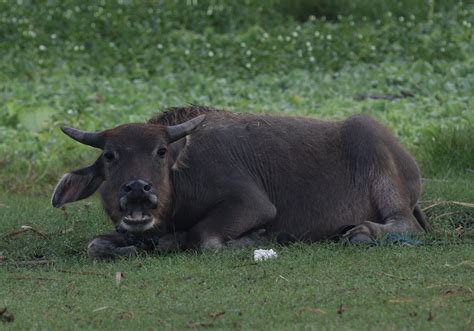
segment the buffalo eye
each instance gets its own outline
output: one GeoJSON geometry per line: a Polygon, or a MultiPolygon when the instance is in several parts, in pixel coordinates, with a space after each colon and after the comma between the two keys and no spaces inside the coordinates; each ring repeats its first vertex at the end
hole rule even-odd
{"type": "Polygon", "coordinates": [[[112,152],[105,152],[103,155],[104,159],[108,162],[112,162],[115,158],[115,154],[112,152]]]}
{"type": "Polygon", "coordinates": [[[159,148],[156,152],[156,155],[160,157],[164,157],[167,151],[168,150],[164,147],[159,148]]]}

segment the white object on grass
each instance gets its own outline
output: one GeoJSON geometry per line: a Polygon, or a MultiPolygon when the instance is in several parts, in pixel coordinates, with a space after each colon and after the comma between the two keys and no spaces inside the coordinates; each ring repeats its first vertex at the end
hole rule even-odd
{"type": "Polygon", "coordinates": [[[254,251],[254,260],[257,261],[261,261],[278,257],[277,253],[272,249],[267,250],[263,249],[258,249],[254,251]]]}

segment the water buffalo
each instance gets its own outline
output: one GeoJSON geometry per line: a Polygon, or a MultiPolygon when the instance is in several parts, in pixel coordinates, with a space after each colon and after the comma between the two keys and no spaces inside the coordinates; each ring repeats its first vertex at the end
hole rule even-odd
{"type": "Polygon", "coordinates": [[[59,181],[51,198],[54,208],[88,197],[99,188],[104,207],[117,229],[113,233],[96,237],[88,246],[88,255],[95,258],[135,254],[138,241],[145,246],[146,239],[159,237],[165,248],[172,242],[186,249],[218,249],[230,242],[246,241],[248,235],[260,230],[267,237],[311,242],[333,238],[339,235],[355,243],[371,242],[375,238],[388,233],[418,233],[427,229],[427,224],[417,204],[420,194],[420,173],[415,161],[383,126],[369,116],[361,115],[338,121],[325,121],[306,118],[248,114],[237,114],[205,107],[172,108],[143,124],[127,124],[97,133],[84,132],[70,128],[62,128],[63,132],[76,141],[102,150],[102,154],[92,165],[66,174],[59,181]]]}

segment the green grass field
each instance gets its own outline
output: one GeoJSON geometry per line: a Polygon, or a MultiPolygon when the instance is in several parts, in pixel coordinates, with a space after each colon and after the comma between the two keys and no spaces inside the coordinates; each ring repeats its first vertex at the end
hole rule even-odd
{"type": "Polygon", "coordinates": [[[0,328],[25,329],[281,329],[407,329],[474,330],[474,56],[474,5],[467,1],[426,1],[272,0],[233,2],[220,0],[160,1],[48,1],[0,1],[0,214],[0,328]],[[385,244],[373,247],[354,247],[340,243],[300,244],[284,247],[268,244],[280,254],[276,260],[254,263],[251,249],[229,250],[215,254],[144,255],[128,260],[93,262],[85,257],[85,246],[93,236],[110,231],[111,227],[95,198],[54,210],[48,200],[57,178],[66,171],[89,164],[98,152],[73,142],[60,133],[59,126],[65,124],[87,130],[99,130],[127,122],[142,122],[163,108],[191,103],[213,106],[241,112],[268,113],[337,119],[357,113],[368,113],[389,127],[418,160],[424,177],[421,203],[434,229],[416,248],[385,244]],[[116,272],[124,274],[117,285],[116,272]]]}
{"type": "Polygon", "coordinates": [[[252,249],[230,250],[214,254],[143,255],[138,258],[103,262],[92,262],[85,257],[85,247],[92,236],[111,230],[98,203],[81,202],[67,208],[65,212],[51,209],[46,198],[2,197],[0,208],[0,251],[3,255],[0,277],[0,304],[15,316],[15,322],[4,324],[17,329],[163,329],[211,328],[226,329],[408,329],[471,330],[474,326],[474,280],[472,276],[474,265],[474,231],[472,225],[474,209],[453,204],[443,204],[432,199],[474,201],[474,194],[470,182],[453,180],[448,182],[426,182],[422,206],[426,209],[434,227],[434,232],[423,238],[423,246],[413,247],[384,244],[373,247],[348,246],[341,243],[297,244],[287,247],[272,245],[265,247],[275,249],[279,255],[278,259],[254,263],[252,249]],[[33,230],[18,233],[22,225],[31,226],[33,230]],[[116,284],[116,272],[124,274],[121,282],[116,284]]]}

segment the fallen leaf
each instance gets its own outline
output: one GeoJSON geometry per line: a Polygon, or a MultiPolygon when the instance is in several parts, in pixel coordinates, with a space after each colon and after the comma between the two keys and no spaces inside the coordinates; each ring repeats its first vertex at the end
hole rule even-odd
{"type": "Polygon", "coordinates": [[[225,311],[220,311],[216,312],[210,312],[209,315],[210,317],[215,318],[222,316],[225,314],[225,311]]]}
{"type": "Polygon", "coordinates": [[[13,314],[7,311],[7,307],[5,307],[0,309],[0,321],[4,323],[9,323],[13,322],[15,318],[13,314]]]}
{"type": "Polygon", "coordinates": [[[326,311],[323,310],[319,308],[305,307],[301,309],[300,308],[300,312],[302,312],[304,311],[313,313],[318,314],[326,314],[326,311]]]}
{"type": "Polygon", "coordinates": [[[121,281],[123,277],[123,273],[121,272],[116,272],[115,279],[117,287],[119,284],[120,286],[121,281]]]}
{"type": "Polygon", "coordinates": [[[283,276],[281,275],[279,275],[280,278],[288,282],[289,282],[289,280],[283,276]]]}
{"type": "Polygon", "coordinates": [[[433,321],[434,319],[434,317],[431,311],[430,310],[428,316],[427,320],[429,321],[433,321]]]}
{"type": "Polygon", "coordinates": [[[212,326],[212,323],[196,322],[192,322],[191,320],[188,324],[188,327],[192,329],[204,328],[208,328],[212,326]]]}
{"type": "Polygon", "coordinates": [[[121,320],[128,320],[132,319],[134,315],[133,314],[132,312],[124,311],[122,312],[121,312],[116,316],[121,320]]]}
{"type": "Polygon", "coordinates": [[[455,232],[458,239],[463,239],[465,234],[465,231],[462,225],[459,225],[459,226],[455,228],[455,232]]]}
{"type": "Polygon", "coordinates": [[[388,303],[392,303],[396,304],[403,303],[408,303],[413,301],[413,299],[407,298],[401,298],[399,299],[392,299],[388,300],[388,303]]]}
{"type": "Polygon", "coordinates": [[[343,314],[346,310],[346,309],[343,305],[342,303],[337,310],[337,314],[342,315],[342,312],[343,314]]]}

